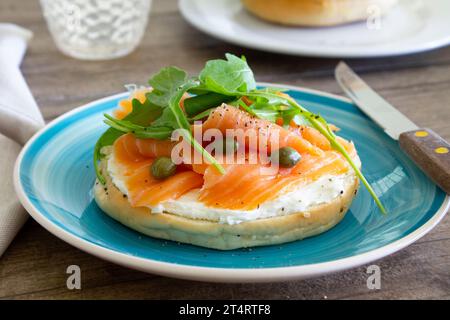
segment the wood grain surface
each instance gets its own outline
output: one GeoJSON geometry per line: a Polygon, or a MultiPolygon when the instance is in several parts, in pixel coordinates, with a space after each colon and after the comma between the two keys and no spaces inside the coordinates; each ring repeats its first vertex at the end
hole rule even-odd
{"type": "MultiPolygon", "coordinates": [[[[409,247],[377,262],[382,272],[382,286],[380,290],[369,290],[366,285],[366,266],[347,271],[310,280],[265,284],[214,284],[176,280],[133,271],[98,259],[72,247],[52,235],[30,219],[0,261],[0,298],[29,299],[92,299],[152,299],[213,298],[234,299],[378,299],[382,298],[393,299],[450,299],[450,219],[448,215],[432,232],[409,247]],[[66,288],[66,267],[72,264],[78,264],[82,270],[82,289],[71,291],[66,288]]],[[[225,52],[246,55],[259,81],[286,83],[342,94],[333,77],[333,70],[338,61],[334,59],[305,58],[267,53],[234,46],[200,33],[185,22],[178,11],[176,1],[155,0],[147,30],[141,46],[126,58],[101,62],[85,62],[72,59],[61,54],[53,43],[45,23],[37,0],[0,0],[0,21],[16,23],[32,30],[35,35],[22,67],[25,77],[46,119],[50,120],[71,109],[92,100],[122,91],[124,83],[145,83],[149,75],[166,65],[175,64],[193,73],[199,72],[206,60],[223,56],[225,52]]],[[[450,47],[426,53],[393,58],[347,60],[348,64],[353,68],[376,90],[420,126],[431,128],[445,139],[450,141],[450,47]]]]}

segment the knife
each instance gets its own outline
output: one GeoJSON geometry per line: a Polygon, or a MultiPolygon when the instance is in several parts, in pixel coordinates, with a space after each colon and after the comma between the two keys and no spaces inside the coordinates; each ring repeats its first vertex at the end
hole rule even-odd
{"type": "Polygon", "coordinates": [[[358,107],[378,125],[392,138],[399,141],[400,148],[439,186],[448,194],[450,194],[450,144],[437,134],[430,129],[426,128],[420,128],[368,86],[346,63],[340,61],[335,70],[335,77],[338,83],[343,90],[358,107]]]}

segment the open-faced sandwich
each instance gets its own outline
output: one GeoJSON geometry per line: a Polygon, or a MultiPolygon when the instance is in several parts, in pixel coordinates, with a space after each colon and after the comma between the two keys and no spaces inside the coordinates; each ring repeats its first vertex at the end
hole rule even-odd
{"type": "Polygon", "coordinates": [[[360,179],[365,184],[382,210],[384,210],[360,171],[360,162],[353,143],[337,136],[337,128],[327,122],[319,115],[308,111],[282,90],[275,88],[257,88],[252,72],[244,59],[228,54],[225,60],[208,61],[198,77],[188,77],[184,71],[175,67],[164,68],[150,79],[150,87],[133,90],[112,115],[105,115],[105,121],[110,127],[97,142],[94,157],[97,176],[94,192],[96,201],[103,211],[126,226],[153,237],[224,250],[289,242],[322,233],[337,224],[344,216],[356,194],[360,179]]]}
{"type": "Polygon", "coordinates": [[[386,14],[397,2],[397,0],[242,0],[243,4],[248,11],[260,18],[268,21],[286,25],[315,27],[324,26],[332,26],[366,19],[371,17],[378,18],[382,15],[386,14]]]}

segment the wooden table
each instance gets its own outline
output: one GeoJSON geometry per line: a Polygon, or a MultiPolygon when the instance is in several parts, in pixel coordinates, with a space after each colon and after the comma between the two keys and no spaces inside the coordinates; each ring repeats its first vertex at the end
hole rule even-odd
{"type": "MultiPolygon", "coordinates": [[[[35,299],[45,298],[154,299],[206,298],[279,299],[332,299],[427,298],[450,299],[450,218],[448,215],[432,232],[409,247],[377,262],[382,271],[382,290],[369,290],[366,286],[366,266],[312,280],[265,284],[214,284],[176,280],[130,270],[98,259],[74,248],[52,235],[30,219],[0,261],[0,298],[35,299]],[[66,288],[66,267],[72,264],[80,265],[82,272],[82,289],[71,291],[66,288]]],[[[136,82],[145,83],[149,76],[163,66],[175,64],[197,74],[207,59],[222,57],[225,52],[246,55],[259,81],[276,82],[297,85],[342,94],[333,77],[333,70],[338,60],[293,57],[251,50],[231,45],[202,34],[184,21],[177,10],[176,1],[155,1],[146,33],[140,48],[126,58],[102,62],[83,62],[66,57],[59,52],[52,41],[42,16],[38,1],[1,0],[0,5],[0,21],[16,23],[32,30],[35,35],[23,64],[23,71],[31,89],[46,119],[50,120],[71,109],[92,100],[122,91],[123,84],[136,82]]],[[[450,141],[450,47],[427,53],[394,58],[349,60],[350,64],[378,91],[420,126],[430,127],[450,141]]]]}

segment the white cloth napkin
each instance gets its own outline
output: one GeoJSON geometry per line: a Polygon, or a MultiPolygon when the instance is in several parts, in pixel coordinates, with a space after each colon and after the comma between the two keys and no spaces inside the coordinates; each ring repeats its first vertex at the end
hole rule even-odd
{"type": "Polygon", "coordinates": [[[30,31],[12,24],[0,24],[0,256],[2,255],[28,217],[26,212],[19,202],[13,188],[13,169],[15,161],[22,145],[39,129],[44,125],[44,120],[34,99],[20,71],[19,67],[26,50],[27,44],[33,35],[30,31]]]}

